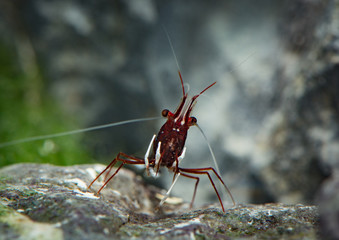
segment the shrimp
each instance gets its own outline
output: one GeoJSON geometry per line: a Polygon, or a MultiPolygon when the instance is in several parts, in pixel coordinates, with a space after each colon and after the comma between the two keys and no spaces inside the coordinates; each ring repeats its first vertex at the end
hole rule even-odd
{"type": "Polygon", "coordinates": [[[174,112],[164,109],[162,112],[162,116],[168,119],[167,120],[160,129],[157,135],[153,135],[151,141],[143,159],[121,152],[120,151],[109,165],[92,181],[88,187],[89,189],[96,182],[101,175],[105,173],[104,183],[97,192],[98,195],[102,190],[114,177],[125,164],[138,165],[144,165],[149,176],[151,172],[154,176],[158,175],[160,167],[165,167],[174,173],[171,187],[160,203],[160,207],[162,205],[168,196],[179,176],[181,176],[196,180],[192,199],[189,207],[192,208],[195,198],[198,185],[200,180],[199,175],[206,175],[209,179],[212,186],[213,187],[218,198],[223,212],[226,212],[219,193],[211,176],[212,172],[224,187],[230,196],[234,205],[236,204],[230,191],[222,179],[219,173],[212,167],[196,168],[183,168],[179,166],[180,161],[184,158],[186,150],[185,144],[189,128],[192,126],[196,126],[200,129],[197,123],[197,119],[191,115],[191,113],[198,97],[210,88],[216,84],[216,81],[208,86],[198,94],[189,99],[188,100],[188,95],[185,91],[180,69],[178,72],[181,83],[183,94],[180,104],[174,112]],[[109,177],[113,167],[118,163],[119,163],[118,169],[109,177]]]}

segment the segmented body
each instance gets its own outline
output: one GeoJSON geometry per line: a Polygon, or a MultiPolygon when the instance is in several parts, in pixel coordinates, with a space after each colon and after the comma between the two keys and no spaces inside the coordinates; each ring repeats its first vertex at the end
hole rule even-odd
{"type": "Polygon", "coordinates": [[[178,71],[183,92],[183,96],[177,109],[173,113],[166,109],[162,111],[162,115],[167,118],[167,120],[160,129],[157,135],[154,135],[146,152],[144,159],[133,156],[120,152],[114,160],[92,181],[88,188],[104,173],[105,173],[104,183],[97,192],[97,195],[119,171],[125,164],[145,165],[148,175],[152,172],[153,175],[158,175],[160,167],[166,167],[174,172],[172,184],[166,195],[160,203],[160,205],[165,201],[179,176],[182,176],[196,180],[192,201],[190,206],[192,207],[200,178],[195,175],[207,175],[216,193],[223,211],[225,211],[220,195],[211,177],[210,173],[213,173],[223,185],[230,196],[234,204],[235,204],[234,200],[229,190],[218,173],[213,167],[199,168],[183,168],[179,167],[179,162],[184,158],[186,149],[185,144],[187,136],[188,130],[190,127],[197,124],[196,118],[191,116],[191,113],[198,97],[204,92],[215,84],[215,82],[210,85],[198,94],[194,96],[189,100],[184,88],[184,86],[180,71],[178,71]],[[111,171],[117,162],[120,162],[120,164],[113,174],[109,176],[111,171]]]}

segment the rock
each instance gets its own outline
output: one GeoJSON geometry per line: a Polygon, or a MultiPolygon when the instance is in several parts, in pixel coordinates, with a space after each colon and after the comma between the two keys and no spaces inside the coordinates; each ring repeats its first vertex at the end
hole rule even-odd
{"type": "Polygon", "coordinates": [[[332,240],[339,239],[339,232],[338,230],[339,222],[339,173],[338,168],[337,170],[333,172],[330,178],[325,181],[318,195],[318,199],[320,216],[320,225],[321,239],[332,240]]]}
{"type": "Polygon", "coordinates": [[[256,205],[239,205],[227,209],[224,214],[219,207],[210,206],[197,210],[186,209],[188,205],[179,201],[175,203],[166,203],[157,211],[155,210],[160,201],[158,195],[164,192],[154,187],[146,185],[139,176],[128,170],[122,169],[101,193],[99,198],[93,194],[101,183],[94,184],[94,190],[87,190],[87,186],[95,176],[105,166],[99,165],[79,165],[67,167],[62,167],[45,164],[17,164],[0,169],[0,233],[1,239],[119,239],[190,239],[194,238],[211,239],[233,239],[254,238],[285,239],[289,238],[302,239],[316,239],[318,215],[316,206],[274,204],[256,205]]]}

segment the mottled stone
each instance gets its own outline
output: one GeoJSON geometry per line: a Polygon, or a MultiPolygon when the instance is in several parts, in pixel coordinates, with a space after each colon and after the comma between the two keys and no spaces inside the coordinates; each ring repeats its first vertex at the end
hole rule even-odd
{"type": "Polygon", "coordinates": [[[332,240],[339,239],[339,233],[338,229],[339,223],[339,171],[337,170],[332,173],[330,178],[326,180],[322,186],[321,190],[318,195],[319,210],[320,214],[320,219],[321,239],[332,240]]]}
{"type": "Polygon", "coordinates": [[[95,176],[105,166],[99,165],[80,165],[67,167],[33,164],[17,164],[0,169],[1,186],[0,191],[0,233],[1,239],[11,239],[15,238],[28,239],[122,239],[130,238],[139,239],[241,239],[245,238],[268,239],[316,239],[318,218],[317,207],[313,206],[276,204],[256,205],[239,205],[226,209],[224,214],[219,207],[210,206],[195,210],[187,209],[188,204],[179,202],[173,203],[165,203],[163,207],[156,211],[160,200],[157,196],[165,191],[145,184],[140,178],[128,170],[121,170],[99,196],[94,195],[95,190],[99,187],[101,183],[95,183],[92,190],[88,190],[87,186],[95,176]]]}

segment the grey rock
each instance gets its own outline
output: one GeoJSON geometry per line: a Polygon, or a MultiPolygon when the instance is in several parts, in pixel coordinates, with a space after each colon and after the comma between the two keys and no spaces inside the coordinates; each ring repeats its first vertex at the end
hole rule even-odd
{"type": "Polygon", "coordinates": [[[313,206],[276,204],[254,205],[239,205],[226,209],[225,213],[214,206],[209,206],[196,210],[186,209],[188,205],[179,201],[167,203],[157,211],[155,210],[160,201],[158,195],[164,191],[144,183],[141,178],[130,171],[122,169],[101,193],[100,198],[94,195],[95,190],[100,187],[100,183],[94,184],[93,190],[88,190],[87,186],[96,174],[103,169],[103,165],[82,165],[62,167],[45,164],[17,164],[0,169],[0,239],[132,239],[245,239],[316,239],[317,235],[318,217],[317,207],[313,206]]]}
{"type": "Polygon", "coordinates": [[[339,230],[338,232],[339,221],[339,171],[337,170],[332,173],[330,178],[326,180],[321,189],[318,195],[319,211],[320,215],[320,219],[321,239],[334,240],[339,238],[339,230]]]}

